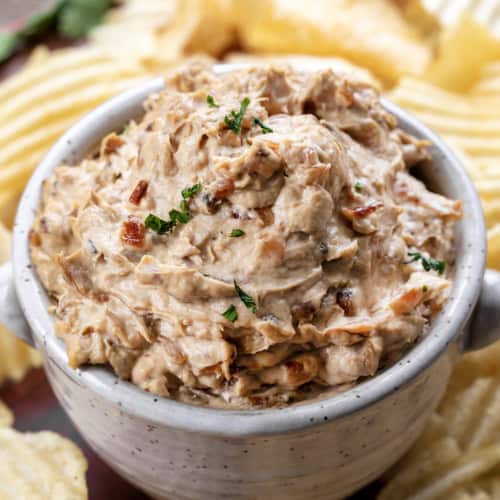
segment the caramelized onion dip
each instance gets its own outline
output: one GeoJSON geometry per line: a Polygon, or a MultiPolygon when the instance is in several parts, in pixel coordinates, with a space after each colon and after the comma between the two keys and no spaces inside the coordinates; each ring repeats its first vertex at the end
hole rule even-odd
{"type": "Polygon", "coordinates": [[[75,165],[60,165],[44,185],[41,205],[30,238],[32,260],[52,301],[56,333],[66,344],[70,365],[109,364],[118,376],[156,394],[190,403],[229,408],[257,408],[285,405],[352,386],[398,359],[422,336],[448,297],[454,252],[455,222],[462,216],[461,203],[432,192],[408,170],[427,157],[426,144],[397,128],[396,118],[383,109],[376,89],[326,70],[312,73],[298,72],[286,66],[257,66],[216,76],[208,66],[193,63],[167,78],[165,90],[147,99],[143,119],[103,138],[99,151],[75,165]]]}

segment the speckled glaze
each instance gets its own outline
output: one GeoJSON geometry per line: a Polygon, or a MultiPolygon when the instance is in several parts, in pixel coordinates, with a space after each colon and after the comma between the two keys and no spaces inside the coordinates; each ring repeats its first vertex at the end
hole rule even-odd
{"type": "MultiPolygon", "coordinates": [[[[433,143],[433,161],[422,168],[422,174],[429,184],[449,196],[463,199],[465,217],[459,224],[457,235],[457,259],[452,297],[434,322],[430,333],[397,364],[350,390],[331,398],[278,410],[232,411],[193,407],[144,392],[127,382],[119,381],[107,368],[95,367],[73,370],[68,367],[64,344],[53,335],[53,320],[47,311],[48,299],[30,264],[27,237],[39,199],[41,183],[58,163],[79,160],[108,132],[121,128],[127,120],[141,116],[143,98],[162,89],[162,80],[157,80],[114,99],[87,116],[60,139],[37,169],[22,198],[15,225],[12,285],[7,287],[10,271],[8,267],[0,271],[0,318],[27,338],[27,332],[15,301],[15,293],[32,330],[35,343],[44,355],[47,374],[58,399],[82,434],[101,457],[120,474],[152,496],[171,500],[218,499],[334,499],[346,496],[376,478],[402,455],[417,438],[444,391],[454,363],[464,347],[484,344],[484,339],[468,335],[466,326],[472,315],[483,281],[485,254],[485,231],[480,203],[470,180],[457,160],[440,139],[407,114],[388,102],[383,102],[398,118],[402,128],[433,143]]],[[[489,305],[487,322],[478,311],[472,320],[488,327],[485,337],[489,342],[500,333],[492,328],[499,325],[499,274],[488,273],[489,283],[483,292],[484,303],[489,305]]],[[[226,71],[233,67],[224,66],[215,70],[226,71]]]]}

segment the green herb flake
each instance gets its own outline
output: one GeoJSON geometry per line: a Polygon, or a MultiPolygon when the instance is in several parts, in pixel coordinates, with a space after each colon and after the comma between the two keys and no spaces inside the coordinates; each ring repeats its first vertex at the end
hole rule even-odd
{"type": "Polygon", "coordinates": [[[229,115],[224,116],[224,121],[227,127],[231,130],[237,135],[241,133],[241,129],[243,117],[250,103],[250,98],[246,97],[240,102],[240,110],[237,112],[233,110],[229,115]]]}
{"type": "Polygon", "coordinates": [[[363,184],[359,181],[358,181],[354,184],[354,188],[357,193],[361,193],[363,190],[363,184]]]}
{"type": "Polygon", "coordinates": [[[243,230],[239,229],[233,229],[230,234],[230,237],[237,238],[245,235],[246,234],[243,230]]]}
{"type": "Polygon", "coordinates": [[[193,187],[188,187],[182,190],[182,196],[184,200],[190,199],[191,198],[201,190],[201,183],[197,183],[192,186],[193,187]]]}
{"type": "Polygon", "coordinates": [[[146,228],[150,229],[160,235],[165,234],[171,231],[175,227],[176,223],[172,221],[166,221],[157,216],[153,214],[149,214],[146,218],[144,222],[146,228]]]}
{"type": "Polygon", "coordinates": [[[264,134],[271,133],[273,132],[273,129],[272,129],[266,125],[259,119],[257,117],[253,117],[253,124],[256,125],[260,126],[261,129],[264,134]]]}
{"type": "Polygon", "coordinates": [[[425,294],[428,290],[428,286],[427,285],[423,285],[422,290],[425,294]]]}
{"type": "Polygon", "coordinates": [[[206,100],[209,106],[209,107],[216,108],[220,107],[220,105],[216,103],[213,96],[211,95],[207,95],[206,100]]]}
{"type": "Polygon", "coordinates": [[[238,313],[235,306],[232,303],[229,308],[222,314],[227,320],[233,323],[238,319],[238,313]]]}
{"type": "Polygon", "coordinates": [[[185,224],[189,221],[191,217],[189,212],[187,211],[180,211],[175,209],[171,209],[169,213],[170,221],[176,224],[181,223],[185,224]]]}
{"type": "Polygon", "coordinates": [[[242,290],[238,285],[236,281],[234,281],[234,287],[239,298],[250,311],[255,314],[256,312],[256,304],[254,299],[249,295],[242,290]]]}
{"type": "Polygon", "coordinates": [[[410,263],[415,262],[421,260],[422,266],[425,271],[429,271],[433,270],[437,271],[440,276],[444,273],[446,266],[446,262],[441,260],[437,260],[430,257],[428,258],[424,257],[421,253],[417,252],[408,252],[408,256],[410,257],[410,260],[404,263],[410,263]]]}

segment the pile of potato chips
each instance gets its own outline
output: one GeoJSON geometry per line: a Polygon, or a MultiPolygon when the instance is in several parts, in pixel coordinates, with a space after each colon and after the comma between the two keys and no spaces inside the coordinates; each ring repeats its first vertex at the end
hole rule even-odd
{"type": "MultiPolygon", "coordinates": [[[[9,232],[19,196],[34,168],[57,138],[87,112],[114,95],[186,61],[193,56],[237,62],[292,62],[308,68],[319,64],[371,84],[441,134],[462,159],[481,195],[487,221],[489,246],[488,265],[500,269],[500,31],[500,14],[496,0],[316,0],[305,5],[302,0],[123,0],[108,15],[104,23],[91,33],[87,45],[51,51],[43,47],[36,49],[23,70],[0,84],[0,107],[3,119],[0,125],[0,264],[9,258],[9,232]]],[[[499,345],[465,356],[456,369],[447,394],[418,444],[387,477],[380,499],[477,499],[500,498],[500,389],[499,345]]],[[[0,498],[5,490],[23,492],[29,498],[86,498],[85,462],[77,448],[52,433],[22,434],[6,427],[12,423],[12,415],[0,401],[0,459],[0,498]],[[43,473],[46,477],[42,490],[39,481],[43,473]],[[14,467],[18,460],[27,466],[14,467]]],[[[0,383],[6,379],[20,379],[30,367],[41,364],[40,356],[0,328],[0,383]]]]}

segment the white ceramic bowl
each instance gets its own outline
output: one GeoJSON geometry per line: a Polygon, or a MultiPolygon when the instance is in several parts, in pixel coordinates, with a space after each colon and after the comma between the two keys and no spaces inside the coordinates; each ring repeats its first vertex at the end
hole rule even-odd
{"type": "MultiPolygon", "coordinates": [[[[157,80],[113,99],[85,117],[59,140],[36,170],[23,195],[15,222],[13,262],[0,270],[0,319],[29,342],[33,340],[44,356],[46,373],[59,401],[87,441],[106,462],[125,478],[153,496],[172,499],[282,499],[342,498],[373,480],[397,460],[414,442],[443,394],[454,363],[465,346],[477,346],[487,343],[500,334],[500,281],[498,273],[488,271],[484,285],[485,230],[480,203],[472,183],[457,159],[441,140],[408,114],[386,101],[384,105],[397,116],[402,128],[419,137],[429,139],[433,145],[433,161],[422,167],[422,175],[431,186],[450,197],[463,199],[465,215],[457,230],[457,257],[452,295],[442,312],[435,318],[430,332],[398,363],[352,389],[329,399],[309,402],[279,410],[233,411],[194,407],[144,392],[133,385],[118,379],[105,367],[68,368],[64,344],[54,336],[53,319],[47,312],[48,298],[31,265],[27,238],[39,201],[41,184],[60,163],[78,161],[95,146],[102,137],[113,130],[120,130],[129,119],[141,117],[143,99],[163,88],[163,80],[157,80]],[[482,287],[482,297],[476,313],[472,315],[482,287]],[[482,328],[467,328],[468,320],[482,328]]],[[[214,71],[227,71],[233,67],[216,67],[214,71]]]]}

